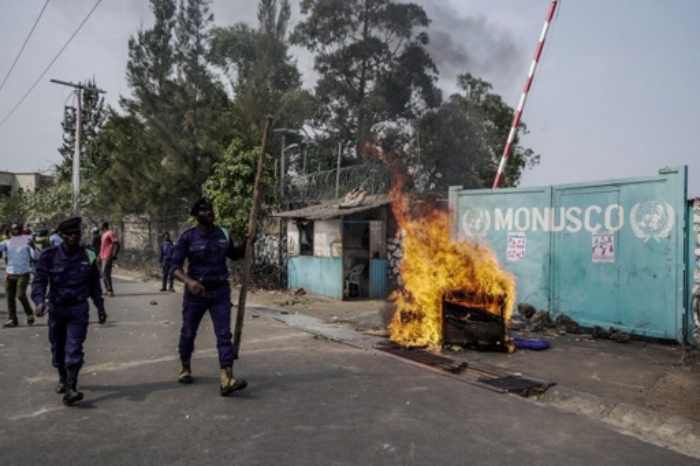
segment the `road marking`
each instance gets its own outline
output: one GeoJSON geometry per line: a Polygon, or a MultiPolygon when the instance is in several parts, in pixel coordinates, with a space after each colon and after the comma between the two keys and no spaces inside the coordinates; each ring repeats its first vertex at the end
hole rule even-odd
{"type": "MultiPolygon", "coordinates": [[[[89,373],[119,371],[147,365],[176,361],[180,359],[178,354],[171,355],[148,359],[123,362],[109,362],[100,364],[83,366],[81,372],[85,374],[89,373]]],[[[252,339],[244,342],[246,346],[261,343],[269,343],[273,341],[278,341],[305,338],[303,339],[311,339],[310,334],[299,332],[290,334],[258,339],[252,339]]],[[[25,378],[28,383],[32,384],[40,382],[50,382],[56,379],[55,375],[47,375],[43,374],[37,376],[25,378]]],[[[196,359],[204,358],[217,355],[217,348],[206,348],[208,349],[197,350],[193,356],[196,359]]],[[[244,350],[242,354],[251,353],[256,353],[272,351],[280,351],[282,348],[271,347],[269,348],[256,348],[244,350]]]]}
{"type": "Polygon", "coordinates": [[[43,407],[35,412],[25,414],[21,414],[9,417],[8,418],[9,420],[14,421],[33,418],[51,412],[61,410],[64,408],[60,407],[53,407],[49,408],[47,407],[43,407]]]}

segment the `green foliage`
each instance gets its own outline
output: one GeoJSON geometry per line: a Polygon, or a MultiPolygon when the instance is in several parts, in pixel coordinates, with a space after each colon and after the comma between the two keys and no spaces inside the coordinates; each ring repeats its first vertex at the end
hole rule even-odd
{"type": "Polygon", "coordinates": [[[110,115],[115,120],[105,141],[106,146],[111,147],[114,166],[106,176],[106,183],[116,198],[114,204],[120,212],[142,212],[157,216],[156,219],[165,220],[184,213],[188,205],[201,195],[202,185],[233,135],[232,118],[228,98],[221,83],[214,79],[207,60],[209,53],[209,28],[213,19],[206,0],[181,0],[178,5],[172,0],[150,0],[155,20],[152,28],[140,32],[129,40],[129,61],[127,65],[127,78],[132,91],[132,99],[121,99],[127,115],[110,115]]]}
{"type": "MultiPolygon", "coordinates": [[[[235,139],[225,152],[222,160],[215,165],[212,174],[204,185],[204,192],[212,201],[217,219],[217,222],[229,228],[236,237],[242,238],[245,234],[250,210],[252,206],[253,190],[257,161],[261,153],[261,148],[246,149],[240,140],[235,139]]],[[[269,163],[264,165],[266,169],[263,174],[262,186],[269,186],[273,176],[269,163]]],[[[263,217],[272,200],[269,196],[270,189],[266,189],[269,198],[264,199],[260,211],[260,217],[263,217]]]]}
{"type": "Polygon", "coordinates": [[[21,188],[12,196],[4,197],[0,197],[0,219],[2,219],[2,223],[26,223],[29,217],[31,210],[27,202],[30,193],[25,193],[21,188]]]}
{"type": "Polygon", "coordinates": [[[413,3],[401,3],[390,0],[301,0],[301,12],[307,17],[295,27],[292,42],[305,47],[315,54],[315,69],[321,75],[315,91],[321,107],[318,117],[319,125],[338,133],[341,141],[351,141],[359,145],[369,137],[369,132],[375,123],[403,118],[415,118],[423,109],[437,106],[440,101],[440,93],[436,86],[437,70],[425,47],[428,42],[427,28],[429,20],[423,8],[413,3]]]}
{"type": "Polygon", "coordinates": [[[213,28],[212,33],[212,44],[210,58],[228,77],[234,93],[233,105],[240,137],[246,144],[251,146],[259,144],[266,116],[271,114],[278,127],[299,128],[307,118],[315,112],[315,102],[311,94],[301,88],[301,76],[295,63],[290,56],[287,34],[288,25],[291,15],[289,0],[260,0],[258,7],[258,29],[253,28],[245,23],[238,23],[228,27],[213,28]]]}
{"type": "MultiPolygon", "coordinates": [[[[80,129],[81,151],[81,175],[83,179],[96,177],[108,167],[108,162],[94,142],[107,118],[108,110],[105,106],[104,99],[97,91],[98,87],[95,80],[91,79],[82,84],[86,86],[81,93],[81,122],[80,129]]],[[[64,117],[61,125],[63,129],[63,141],[58,150],[62,157],[62,161],[56,166],[57,175],[61,181],[71,180],[72,166],[75,147],[75,138],[77,107],[70,106],[64,109],[64,117]]]]}
{"type": "MultiPolygon", "coordinates": [[[[417,135],[414,155],[421,167],[422,183],[429,189],[445,190],[448,186],[459,185],[471,188],[490,187],[496,172],[515,111],[504,102],[500,96],[491,92],[491,84],[467,73],[458,77],[461,93],[454,94],[436,110],[426,113],[416,124],[417,135]]],[[[517,186],[524,169],[539,164],[539,156],[530,149],[522,147],[516,137],[503,180],[503,186],[517,186]]],[[[528,131],[526,125],[521,122],[521,133],[528,131]]]]}

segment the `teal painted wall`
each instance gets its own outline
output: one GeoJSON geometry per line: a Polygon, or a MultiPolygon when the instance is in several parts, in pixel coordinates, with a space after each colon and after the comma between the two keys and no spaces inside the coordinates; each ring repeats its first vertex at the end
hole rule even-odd
{"type": "Polygon", "coordinates": [[[369,297],[372,299],[383,299],[386,297],[387,293],[388,261],[383,259],[370,259],[369,278],[369,297]]]}
{"type": "Polygon", "coordinates": [[[343,298],[343,282],[342,259],[334,257],[296,256],[288,259],[288,284],[289,288],[304,288],[307,292],[318,295],[325,296],[339,300],[343,298]]]}
{"type": "Polygon", "coordinates": [[[687,168],[661,170],[658,176],[529,189],[471,190],[451,189],[452,233],[455,238],[486,242],[492,247],[504,267],[517,277],[517,301],[529,303],[539,308],[566,314],[586,326],[612,326],[640,335],[683,341],[687,298],[686,266],[687,212],[687,168]]]}

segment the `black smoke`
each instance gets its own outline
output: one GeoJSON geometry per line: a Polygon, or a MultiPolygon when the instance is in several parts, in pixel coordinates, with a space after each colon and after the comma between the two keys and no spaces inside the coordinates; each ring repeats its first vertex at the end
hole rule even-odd
{"type": "Polygon", "coordinates": [[[515,39],[510,32],[499,27],[491,22],[484,15],[468,15],[459,11],[445,0],[411,0],[423,7],[431,20],[429,29],[430,43],[428,48],[440,73],[442,86],[449,88],[454,86],[456,75],[468,72],[492,82],[498,86],[510,86],[513,82],[524,78],[528,59],[526,50],[515,39]]]}

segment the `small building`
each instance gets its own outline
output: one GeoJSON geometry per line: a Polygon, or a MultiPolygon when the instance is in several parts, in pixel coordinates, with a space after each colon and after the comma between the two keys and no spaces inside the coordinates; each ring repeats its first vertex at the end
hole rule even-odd
{"type": "Polygon", "coordinates": [[[4,171],[0,171],[0,196],[9,197],[16,195],[19,190],[26,192],[33,192],[51,184],[54,177],[36,172],[30,172],[16,173],[4,171]]]}
{"type": "Polygon", "coordinates": [[[391,288],[389,277],[389,263],[387,259],[387,238],[392,238],[396,228],[390,208],[390,199],[387,194],[371,195],[361,192],[354,192],[346,197],[299,209],[273,214],[287,222],[287,278],[289,288],[302,288],[310,293],[337,299],[383,299],[391,288]]]}

